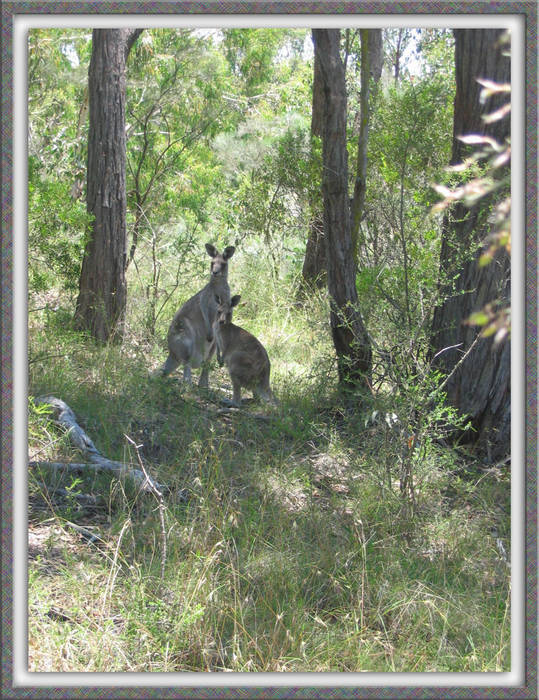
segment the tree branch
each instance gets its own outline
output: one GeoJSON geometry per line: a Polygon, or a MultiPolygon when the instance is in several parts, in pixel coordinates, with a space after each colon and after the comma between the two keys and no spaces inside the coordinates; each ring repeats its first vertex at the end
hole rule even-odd
{"type": "Polygon", "coordinates": [[[130,52],[133,45],[137,39],[144,30],[143,28],[139,29],[127,29],[123,30],[125,33],[124,37],[125,47],[125,60],[127,61],[130,52]]]}
{"type": "Polygon", "coordinates": [[[158,483],[138,469],[133,469],[122,463],[107,459],[98,451],[93,442],[85,432],[78,424],[74,413],[68,405],[62,400],[52,396],[43,396],[35,399],[35,405],[46,404],[51,406],[53,410],[54,422],[68,431],[68,435],[73,445],[82,452],[89,460],[90,464],[85,463],[69,464],[50,462],[30,462],[29,467],[41,466],[51,469],[63,469],[67,471],[79,471],[91,469],[95,471],[110,471],[117,477],[124,476],[131,478],[143,491],[155,493],[156,489],[160,491],[167,487],[158,483]]]}

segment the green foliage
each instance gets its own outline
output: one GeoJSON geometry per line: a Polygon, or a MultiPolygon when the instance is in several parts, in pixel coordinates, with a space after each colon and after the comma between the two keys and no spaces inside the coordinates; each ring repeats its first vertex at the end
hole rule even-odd
{"type": "Polygon", "coordinates": [[[238,232],[236,240],[245,244],[249,238],[259,239],[265,243],[276,270],[282,262],[287,250],[303,239],[308,224],[309,204],[313,196],[313,185],[317,180],[319,161],[312,158],[308,131],[300,126],[286,131],[267,146],[262,158],[240,178],[236,173],[237,190],[222,212],[227,225],[238,232]]]}
{"type": "Polygon", "coordinates": [[[178,217],[180,211],[188,224],[208,221],[208,201],[220,186],[219,173],[212,154],[211,143],[216,134],[226,131],[237,118],[234,108],[225,101],[224,94],[230,87],[230,75],[222,55],[213,44],[198,37],[191,31],[146,30],[134,47],[134,54],[130,60],[127,103],[129,180],[128,185],[128,205],[134,221],[139,224],[142,233],[150,226],[154,228],[178,217]],[[143,211],[145,221],[138,221],[143,211]]]}
{"type": "Polygon", "coordinates": [[[40,167],[35,157],[30,155],[29,164],[28,193],[29,227],[29,288],[35,292],[46,291],[61,281],[66,290],[73,291],[77,290],[86,231],[90,219],[81,200],[73,200],[69,191],[69,183],[43,174],[36,174],[40,167]]]}
{"type": "Polygon", "coordinates": [[[297,56],[301,53],[306,30],[278,29],[261,28],[252,30],[238,29],[229,29],[223,30],[223,45],[226,58],[232,71],[242,83],[244,92],[247,97],[253,99],[260,99],[262,93],[268,92],[276,82],[282,82],[283,77],[297,66],[297,56]]]}
{"type": "Polygon", "coordinates": [[[44,291],[56,286],[72,292],[77,288],[85,235],[89,222],[82,195],[85,176],[86,142],[86,102],[87,62],[89,58],[90,35],[84,30],[45,30],[31,29],[28,36],[29,149],[28,176],[29,280],[30,290],[44,291]]]}
{"type": "Polygon", "coordinates": [[[50,440],[50,429],[51,431],[50,421],[48,417],[51,412],[51,408],[45,404],[35,404],[35,397],[30,395],[28,399],[28,409],[29,413],[28,426],[28,432],[29,440],[34,444],[39,443],[42,449],[44,445],[48,444],[50,440]]]}
{"type": "MultiPolygon", "coordinates": [[[[70,404],[85,430],[106,457],[137,466],[134,441],[149,473],[170,488],[164,495],[164,529],[157,500],[108,475],[52,478],[45,469],[32,469],[30,481],[29,662],[32,671],[309,671],[506,671],[510,666],[509,576],[490,529],[494,524],[504,543],[509,543],[509,472],[502,466],[483,471],[471,453],[447,448],[446,431],[466,427],[443,402],[443,383],[424,362],[425,336],[437,291],[439,221],[427,215],[434,197],[428,185],[449,159],[452,88],[446,35],[430,36],[424,73],[412,81],[403,70],[400,84],[379,89],[371,133],[369,181],[357,288],[375,350],[374,403],[369,415],[361,416],[336,392],[337,374],[328,325],[329,307],[326,291],[312,292],[300,307],[293,303],[311,212],[320,194],[320,142],[310,140],[311,62],[302,52],[306,30],[189,31],[145,30],[131,51],[128,68],[129,233],[136,247],[128,272],[129,293],[124,346],[98,346],[70,327],[72,304],[57,289],[73,289],[87,223],[82,200],[70,198],[73,177],[84,171],[84,93],[90,38],[85,32],[49,30],[31,36],[30,126],[33,134],[29,173],[30,247],[32,262],[29,385],[32,396],[52,393],[70,404]],[[280,407],[245,404],[239,412],[222,412],[218,401],[232,392],[226,370],[212,366],[209,393],[183,386],[178,373],[159,381],[147,376],[164,360],[166,329],[174,312],[208,277],[204,243],[239,244],[228,273],[232,292],[243,295],[234,320],[260,338],[271,357],[271,382],[280,407]],[[90,546],[73,526],[82,526],[98,537],[90,546]]],[[[36,461],[81,461],[66,436],[31,399],[29,409],[29,454],[36,461]]],[[[349,55],[349,85],[359,64],[349,55]]],[[[350,125],[351,156],[357,140],[350,125]]]]}
{"type": "Polygon", "coordinates": [[[433,77],[442,78],[452,84],[454,83],[454,40],[453,31],[446,29],[424,28],[419,31],[419,39],[417,43],[416,58],[420,63],[422,71],[428,75],[433,77]]]}
{"type": "MultiPolygon", "coordinates": [[[[389,86],[379,95],[369,142],[369,160],[391,190],[403,180],[406,188],[413,188],[416,198],[428,197],[427,173],[440,171],[449,159],[451,145],[452,107],[453,96],[450,83],[441,76],[430,78],[411,78],[397,87],[389,86]]],[[[419,199],[420,203],[427,204],[424,200],[419,199]]]]}
{"type": "Polygon", "coordinates": [[[452,98],[451,85],[444,75],[436,75],[404,79],[396,86],[391,83],[378,92],[369,141],[366,213],[360,229],[358,290],[369,328],[371,311],[376,310],[377,316],[391,321],[373,332],[381,340],[390,337],[394,345],[414,339],[423,343],[437,296],[440,241],[436,221],[429,212],[436,195],[429,185],[433,177],[442,171],[450,157],[452,114],[452,98]]]}

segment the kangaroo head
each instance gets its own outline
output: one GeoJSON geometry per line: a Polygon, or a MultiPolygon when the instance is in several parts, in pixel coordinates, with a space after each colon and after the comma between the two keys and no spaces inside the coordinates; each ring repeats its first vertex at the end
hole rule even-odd
{"type": "Polygon", "coordinates": [[[225,325],[231,323],[232,319],[232,309],[237,306],[241,298],[241,295],[234,295],[229,302],[226,298],[219,295],[215,295],[215,300],[217,304],[217,313],[216,320],[219,325],[225,325]]]}
{"type": "Polygon", "coordinates": [[[205,246],[208,254],[212,259],[210,270],[211,276],[222,276],[227,277],[228,267],[227,261],[231,258],[235,250],[235,246],[230,246],[226,247],[222,254],[211,244],[206,244],[205,246]]]}

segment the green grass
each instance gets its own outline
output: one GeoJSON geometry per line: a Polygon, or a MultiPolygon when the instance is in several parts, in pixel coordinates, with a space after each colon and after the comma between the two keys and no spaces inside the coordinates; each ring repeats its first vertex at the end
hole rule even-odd
{"type": "MultiPolygon", "coordinates": [[[[210,374],[210,393],[183,387],[179,372],[165,379],[151,379],[148,374],[164,360],[163,327],[155,344],[136,331],[136,309],[130,311],[128,336],[123,346],[99,347],[69,329],[68,313],[50,318],[34,314],[30,331],[30,395],[52,394],[68,403],[97,447],[106,457],[136,464],[136,455],[125,436],[136,442],[149,473],[171,489],[165,496],[166,559],[161,580],[163,538],[156,499],[108,476],[82,476],[72,485],[73,491],[98,495],[96,507],[82,509],[75,500],[59,503],[51,492],[51,479],[44,470],[30,472],[29,671],[506,671],[510,670],[509,570],[501,559],[490,531],[494,524],[509,548],[509,482],[504,470],[478,471],[472,456],[429,444],[416,468],[420,478],[414,515],[403,510],[395,461],[403,438],[378,426],[365,427],[364,418],[341,408],[327,323],[327,304],[323,294],[300,309],[284,302],[292,294],[285,284],[255,275],[231,282],[231,288],[246,299],[235,319],[265,342],[272,362],[272,385],[281,405],[277,409],[251,403],[240,413],[218,413],[218,397],[232,394],[225,371],[215,368],[210,374]],[[88,545],[71,526],[73,522],[92,529],[102,539],[88,545]]],[[[80,461],[64,435],[42,414],[31,409],[29,454],[41,460],[80,461]]]]}

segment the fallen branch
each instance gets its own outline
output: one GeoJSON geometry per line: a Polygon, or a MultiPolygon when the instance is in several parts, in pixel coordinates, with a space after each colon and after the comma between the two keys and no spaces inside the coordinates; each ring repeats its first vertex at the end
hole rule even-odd
{"type": "Polygon", "coordinates": [[[33,468],[40,467],[52,471],[59,471],[68,473],[79,474],[89,471],[99,472],[104,471],[111,471],[117,476],[121,475],[122,469],[110,466],[95,464],[87,462],[83,463],[75,463],[53,462],[33,460],[29,462],[29,467],[33,468]]]}
{"type": "Polygon", "coordinates": [[[50,462],[29,462],[30,467],[41,466],[51,469],[80,472],[85,470],[106,471],[113,473],[117,478],[124,477],[131,478],[143,491],[155,493],[155,490],[160,491],[166,487],[153,480],[148,474],[144,474],[141,470],[132,468],[120,462],[110,460],[103,456],[95,446],[93,442],[77,422],[75,414],[69,406],[62,400],[52,396],[43,396],[35,399],[35,405],[44,404],[50,405],[53,410],[53,419],[56,424],[66,429],[72,444],[86,456],[90,463],[81,463],[73,464],[50,462]]]}
{"type": "Polygon", "coordinates": [[[106,544],[99,534],[91,532],[87,527],[83,527],[77,524],[70,521],[65,521],[64,525],[71,528],[77,532],[80,536],[86,543],[91,544],[98,542],[102,544],[106,544]]]}
{"type": "Polygon", "coordinates": [[[76,493],[63,488],[56,488],[51,493],[49,492],[49,497],[67,500],[73,499],[81,506],[97,506],[99,498],[92,494],[76,493]]]}
{"type": "MultiPolygon", "coordinates": [[[[78,493],[65,488],[43,486],[42,484],[41,488],[45,487],[45,493],[41,494],[43,499],[50,505],[55,505],[64,504],[67,502],[75,502],[79,507],[84,508],[96,509],[101,505],[102,499],[101,497],[91,494],[78,493]]],[[[28,464],[32,467],[40,466],[42,467],[55,469],[65,466],[59,463],[45,463],[31,462],[28,464]]],[[[92,466],[94,465],[79,465],[81,467],[92,466]]]]}

